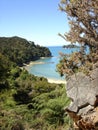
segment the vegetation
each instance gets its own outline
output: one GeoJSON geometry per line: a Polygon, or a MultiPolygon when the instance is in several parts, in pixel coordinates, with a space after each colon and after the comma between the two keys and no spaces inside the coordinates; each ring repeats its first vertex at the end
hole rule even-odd
{"type": "MultiPolygon", "coordinates": [[[[25,62],[24,58],[26,56],[28,56],[28,53],[24,54],[24,53],[28,51],[28,46],[35,46],[35,50],[38,51],[37,47],[41,48],[38,45],[37,46],[29,44],[26,40],[22,39],[19,40],[23,43],[20,44],[20,42],[18,43],[17,39],[17,37],[15,37],[10,39],[6,38],[4,43],[4,38],[1,38],[0,45],[1,46],[0,53],[0,130],[31,130],[58,130],[67,129],[71,124],[69,118],[69,116],[65,113],[64,108],[70,102],[66,95],[65,89],[65,85],[61,84],[52,84],[48,83],[46,78],[41,77],[37,77],[28,73],[25,69],[21,69],[16,65],[19,64],[20,66],[18,59],[19,57],[22,61],[21,63],[25,62]],[[21,40],[25,41],[26,43],[22,42],[21,40]],[[11,42],[16,40],[17,42],[11,42]],[[15,54],[15,49],[17,50],[15,54]],[[18,55],[18,53],[21,54],[21,55],[18,55]],[[24,57],[21,57],[23,54],[24,57]],[[17,52],[17,56],[16,58],[16,54],[17,52]],[[14,59],[12,57],[13,55],[14,59]]],[[[40,49],[40,52],[37,52],[38,55],[41,51],[40,49]]]]}
{"type": "Polygon", "coordinates": [[[70,45],[63,45],[63,48],[79,48],[79,46],[72,44],[68,44],[70,45]]]}
{"type": "Polygon", "coordinates": [[[81,46],[79,51],[72,54],[68,56],[68,55],[63,56],[62,60],[60,62],[57,67],[58,67],[58,71],[59,71],[61,75],[65,75],[66,72],[66,77],[68,77],[73,74],[80,71],[84,72],[85,74],[89,74],[89,70],[90,71],[95,67],[97,67],[98,59],[98,1],[96,0],[93,1],[89,0],[61,0],[59,7],[60,7],[60,10],[66,13],[68,17],[70,26],[70,30],[69,32],[64,34],[65,35],[58,34],[62,37],[73,44],[79,43],[80,45],[81,46]]]}
{"type": "Polygon", "coordinates": [[[10,37],[12,38],[1,37],[0,40],[0,52],[12,61],[16,63],[17,65],[22,66],[24,62],[25,63],[30,62],[30,61],[39,59],[41,57],[50,57],[51,55],[51,53],[48,48],[33,44],[35,43],[33,42],[30,41],[30,42],[22,38],[18,37],[10,37]]]}

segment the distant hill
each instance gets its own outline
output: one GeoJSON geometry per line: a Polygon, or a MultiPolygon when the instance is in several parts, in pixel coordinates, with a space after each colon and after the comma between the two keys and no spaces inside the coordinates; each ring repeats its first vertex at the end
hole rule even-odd
{"type": "Polygon", "coordinates": [[[79,46],[72,44],[68,44],[70,45],[64,45],[63,48],[81,48],[79,46]]]}
{"type": "Polygon", "coordinates": [[[25,63],[30,62],[32,60],[36,60],[40,58],[41,57],[51,57],[51,53],[48,48],[40,46],[41,45],[35,45],[35,43],[30,41],[28,41],[25,39],[15,36],[16,37],[0,37],[0,53],[1,53],[11,60],[12,61],[16,63],[17,65],[22,66],[24,62],[25,63]]]}

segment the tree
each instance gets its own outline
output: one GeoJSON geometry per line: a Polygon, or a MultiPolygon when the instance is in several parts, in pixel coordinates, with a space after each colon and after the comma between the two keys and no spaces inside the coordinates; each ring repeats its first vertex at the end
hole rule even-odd
{"type": "Polygon", "coordinates": [[[11,61],[15,63],[19,66],[21,66],[25,64],[23,63],[27,63],[31,61],[39,59],[41,57],[51,57],[52,55],[50,51],[47,47],[43,47],[38,45],[35,45],[35,43],[30,41],[30,42],[25,39],[18,37],[14,36],[16,37],[0,37],[0,53],[4,55],[6,57],[11,61]]]}
{"type": "Polygon", "coordinates": [[[98,0],[61,0],[59,7],[60,7],[60,10],[66,13],[68,17],[70,26],[70,30],[69,32],[64,34],[65,35],[58,34],[66,40],[72,43],[79,43],[79,44],[81,47],[79,51],[79,52],[74,53],[71,55],[65,55],[63,59],[57,67],[58,67],[58,70],[62,76],[63,75],[66,73],[67,75],[68,76],[78,71],[82,71],[88,73],[89,71],[89,70],[93,69],[94,63],[95,65],[98,61],[98,0]]]}

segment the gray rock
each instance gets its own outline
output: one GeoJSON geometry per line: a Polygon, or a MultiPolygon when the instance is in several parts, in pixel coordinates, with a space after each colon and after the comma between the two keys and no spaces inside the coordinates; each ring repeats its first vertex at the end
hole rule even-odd
{"type": "Polygon", "coordinates": [[[79,110],[78,115],[82,115],[82,116],[86,115],[86,114],[94,109],[94,107],[90,105],[88,105],[88,106],[83,108],[79,110]]]}
{"type": "Polygon", "coordinates": [[[86,75],[80,72],[76,74],[71,76],[69,80],[67,82],[67,88],[66,86],[67,95],[71,100],[72,98],[72,102],[68,108],[69,110],[74,112],[77,113],[80,111],[80,114],[85,114],[85,111],[86,113],[89,109],[87,108],[92,108],[92,106],[94,106],[96,99],[97,94],[98,96],[98,68],[94,69],[90,74],[90,76],[86,76],[86,75]],[[81,111],[79,110],[82,109],[81,111]],[[86,109],[83,109],[84,108],[86,109]]]}

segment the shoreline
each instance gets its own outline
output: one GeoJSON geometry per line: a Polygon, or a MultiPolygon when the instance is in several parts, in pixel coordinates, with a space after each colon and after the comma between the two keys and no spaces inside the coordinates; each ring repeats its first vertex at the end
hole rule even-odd
{"type": "Polygon", "coordinates": [[[25,67],[29,67],[29,66],[38,64],[42,64],[55,63],[53,62],[48,62],[38,61],[38,60],[47,58],[51,58],[49,57],[40,57],[40,59],[33,61],[28,62],[30,63],[23,63],[23,66],[21,68],[25,67]]]}
{"type": "Polygon", "coordinates": [[[62,84],[66,84],[66,80],[53,79],[47,78],[48,82],[51,83],[62,84]]]}
{"type": "MultiPolygon", "coordinates": [[[[28,62],[30,63],[23,63],[23,66],[19,68],[21,68],[21,69],[30,67],[30,66],[38,64],[47,64],[51,63],[54,64],[54,62],[46,62],[38,61],[38,60],[47,58],[51,58],[49,57],[40,57],[40,59],[33,61],[28,62]]],[[[53,55],[52,57],[54,57],[53,55]]]]}
{"type": "MultiPolygon", "coordinates": [[[[40,64],[47,64],[45,62],[37,61],[31,61],[27,64],[24,63],[22,67],[19,68],[23,69],[24,68],[28,71],[29,71],[29,67],[33,65],[40,64]]],[[[45,77],[47,79],[48,83],[62,84],[66,84],[66,80],[63,80],[51,78],[45,77]]],[[[42,59],[44,58],[43,56],[42,59]]],[[[40,77],[39,75],[38,77],[40,77]]],[[[49,61],[49,63],[50,63],[50,62],[49,61]]],[[[53,63],[53,62],[52,61],[52,63],[53,63]]],[[[43,77],[44,77],[44,76],[43,75],[43,77]]]]}
{"type": "Polygon", "coordinates": [[[31,61],[28,63],[23,63],[23,66],[19,68],[21,68],[21,69],[25,68],[27,71],[29,67],[33,65],[40,64],[44,64],[44,62],[36,61],[31,61]]]}

